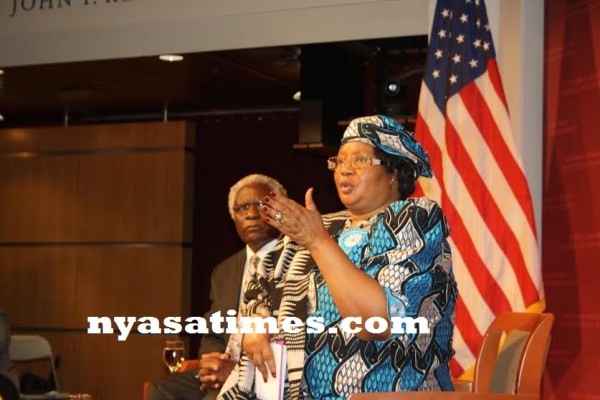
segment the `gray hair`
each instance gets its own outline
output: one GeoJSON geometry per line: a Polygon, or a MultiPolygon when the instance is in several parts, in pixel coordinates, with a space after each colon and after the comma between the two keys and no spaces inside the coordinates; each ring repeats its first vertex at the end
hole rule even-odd
{"type": "Polygon", "coordinates": [[[270,190],[287,197],[287,192],[283,185],[275,179],[265,175],[261,174],[251,174],[241,179],[233,185],[230,189],[228,199],[228,207],[232,220],[234,217],[234,206],[235,200],[240,189],[248,185],[253,184],[258,184],[263,185],[269,188],[270,190]]]}

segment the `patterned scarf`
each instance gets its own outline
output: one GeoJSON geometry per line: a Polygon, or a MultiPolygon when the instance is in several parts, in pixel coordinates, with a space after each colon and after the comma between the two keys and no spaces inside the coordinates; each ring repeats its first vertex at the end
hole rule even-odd
{"type": "MultiPolygon", "coordinates": [[[[259,272],[249,283],[246,289],[244,300],[243,315],[247,316],[254,315],[271,316],[276,317],[280,329],[279,338],[284,340],[287,348],[288,368],[284,394],[284,400],[300,398],[300,385],[303,373],[305,334],[303,329],[297,333],[284,332],[281,328],[282,321],[289,317],[297,317],[305,321],[307,313],[306,304],[308,289],[308,274],[315,264],[307,250],[294,242],[287,235],[276,246],[273,251],[260,262],[259,272]],[[255,300],[254,292],[267,293],[272,297],[261,298],[259,302],[255,300]]],[[[252,360],[244,353],[224,384],[218,399],[254,399],[253,387],[255,367],[252,360]]],[[[335,233],[349,217],[348,211],[343,211],[322,216],[325,228],[331,233],[335,233]]]]}

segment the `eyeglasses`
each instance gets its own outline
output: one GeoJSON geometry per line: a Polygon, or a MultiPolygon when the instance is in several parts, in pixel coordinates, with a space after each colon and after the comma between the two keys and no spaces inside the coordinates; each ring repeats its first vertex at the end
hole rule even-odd
{"type": "Polygon", "coordinates": [[[256,208],[259,209],[266,204],[266,203],[261,200],[257,201],[244,203],[238,206],[234,206],[233,209],[235,212],[241,215],[246,215],[252,206],[258,207],[256,208]]]}
{"type": "Polygon", "coordinates": [[[352,168],[357,169],[362,169],[367,167],[370,165],[382,165],[382,160],[364,155],[353,155],[347,159],[343,157],[332,157],[328,158],[327,163],[328,169],[333,171],[345,164],[349,161],[352,168]]]}

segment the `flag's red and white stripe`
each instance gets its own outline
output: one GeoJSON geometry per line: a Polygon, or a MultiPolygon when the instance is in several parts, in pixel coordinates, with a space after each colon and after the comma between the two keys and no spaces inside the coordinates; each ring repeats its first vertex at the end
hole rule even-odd
{"type": "Polygon", "coordinates": [[[420,185],[425,195],[439,202],[448,218],[452,232],[451,239],[455,273],[459,288],[454,346],[457,353],[452,363],[453,374],[457,376],[472,366],[479,349],[484,332],[498,313],[509,310],[524,310],[543,298],[539,256],[530,194],[510,122],[496,61],[492,59],[488,63],[486,72],[447,100],[446,116],[438,108],[426,83],[422,85],[416,129],[417,137],[429,154],[435,175],[432,181],[420,185]]]}

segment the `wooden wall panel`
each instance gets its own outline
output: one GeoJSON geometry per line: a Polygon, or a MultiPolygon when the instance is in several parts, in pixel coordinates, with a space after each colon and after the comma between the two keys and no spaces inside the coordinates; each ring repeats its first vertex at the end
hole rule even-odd
{"type": "Polygon", "coordinates": [[[194,166],[194,132],[192,126],[183,122],[165,123],[149,123],[51,128],[0,130],[0,306],[8,311],[12,330],[17,333],[39,333],[47,337],[62,360],[59,375],[62,390],[70,392],[90,392],[95,400],[141,398],[143,380],[156,378],[166,373],[160,357],[164,335],[133,335],[125,342],[119,342],[116,335],[87,335],[88,316],[152,316],[161,319],[169,315],[186,317],[190,313],[194,166]]]}
{"type": "Polygon", "coordinates": [[[189,254],[192,250],[169,246],[150,247],[146,246],[134,247],[105,246],[97,247],[64,247],[60,246],[28,247],[0,247],[0,282],[7,283],[0,292],[0,305],[9,312],[12,326],[18,328],[34,327],[38,328],[87,329],[87,316],[155,316],[161,319],[168,315],[189,314],[189,279],[191,264],[189,254]]]}
{"type": "MultiPolygon", "coordinates": [[[[44,156],[27,158],[15,157],[0,157],[0,196],[3,200],[0,209],[0,242],[167,242],[190,241],[191,237],[183,237],[184,225],[190,222],[182,217],[184,213],[185,180],[184,173],[186,158],[193,158],[181,151],[170,150],[147,153],[99,154],[82,154],[67,156],[44,156]]],[[[192,230],[186,229],[188,235],[192,230]]]]}
{"type": "Polygon", "coordinates": [[[49,152],[58,152],[97,151],[111,149],[146,149],[168,147],[173,146],[181,148],[185,146],[194,147],[194,134],[192,126],[188,123],[183,121],[167,122],[154,122],[123,124],[89,125],[62,127],[36,128],[20,128],[0,130],[0,153],[22,152],[26,153],[49,152]]]}

